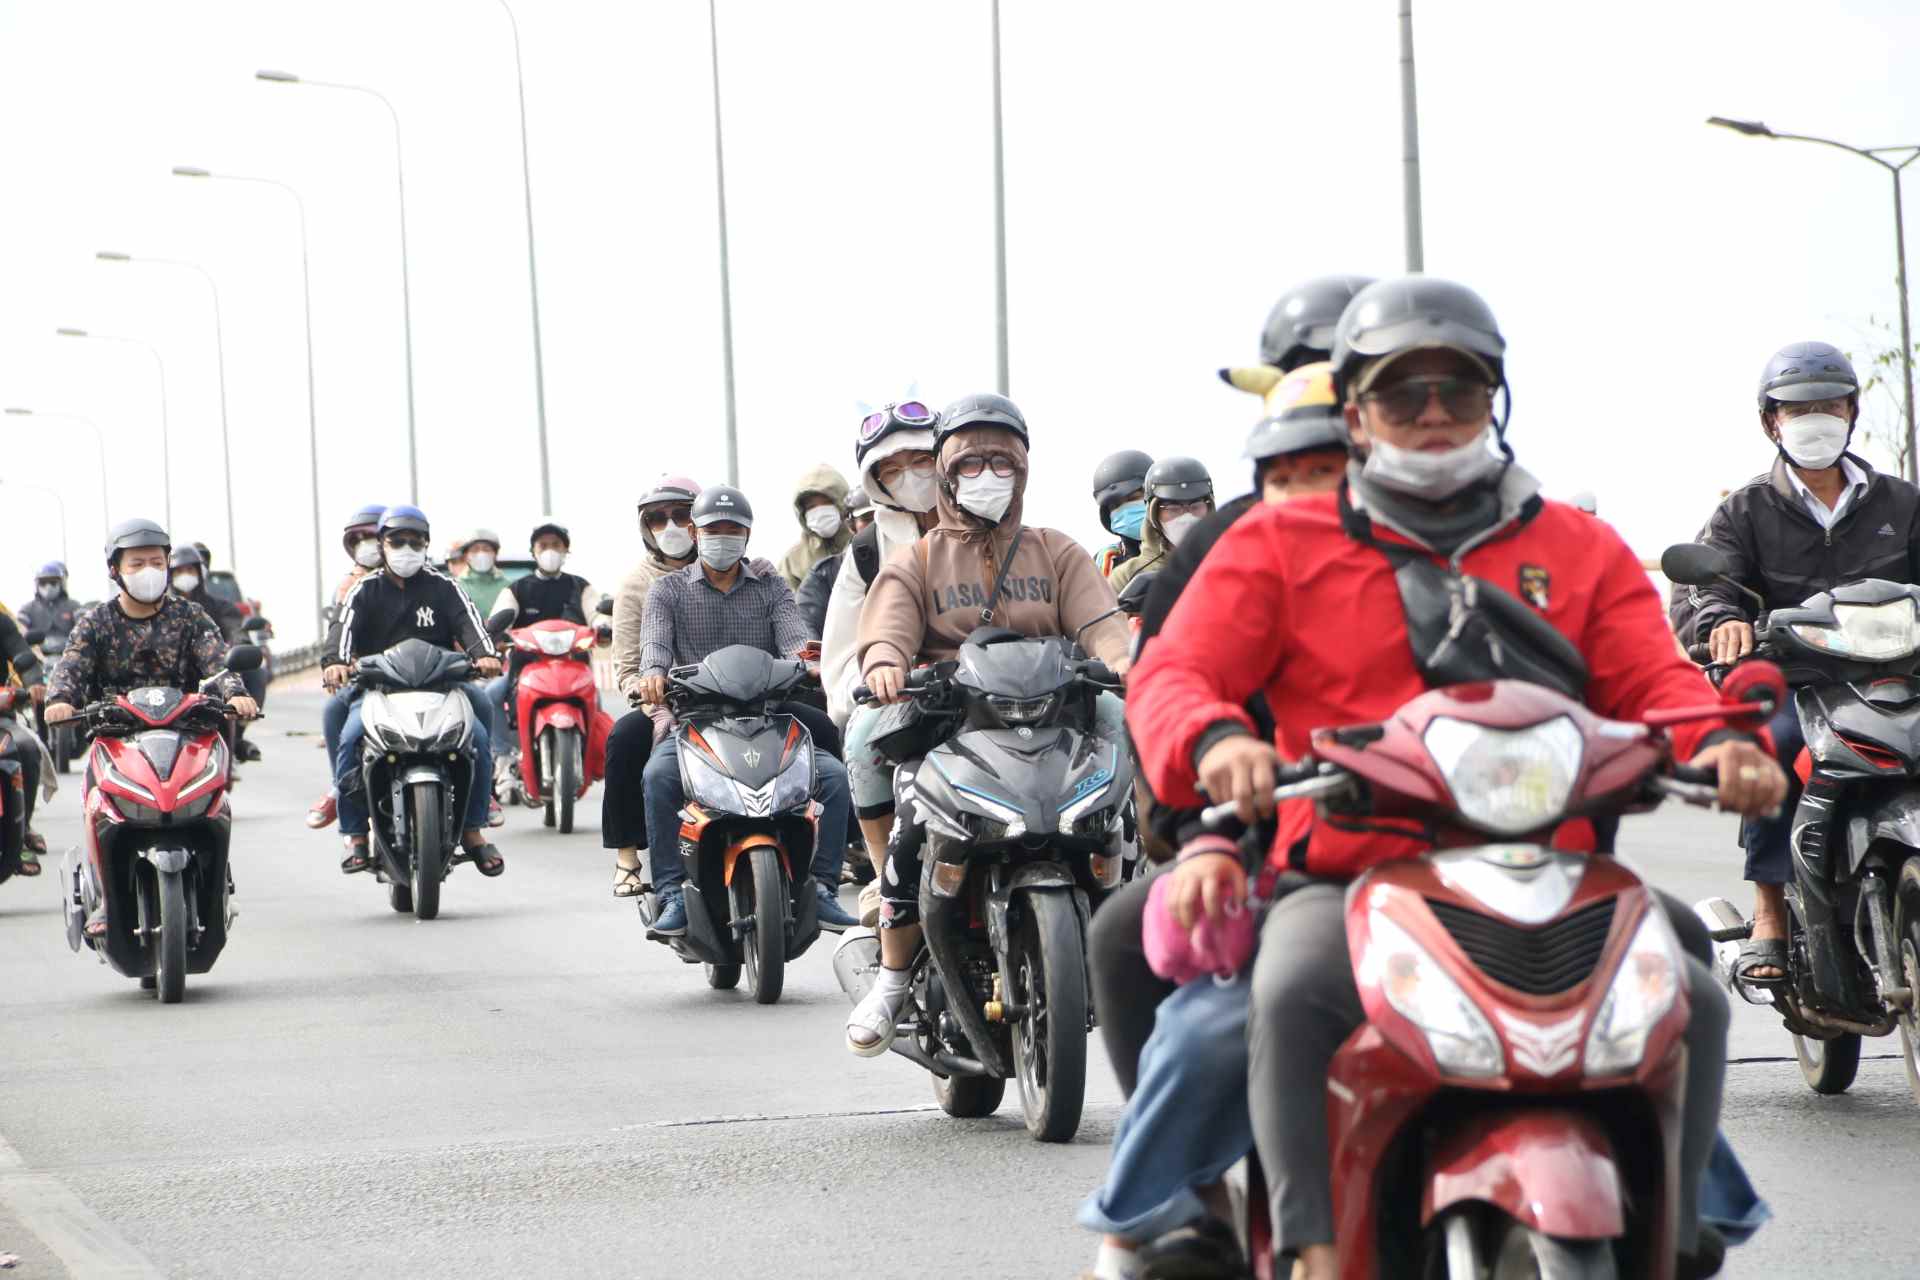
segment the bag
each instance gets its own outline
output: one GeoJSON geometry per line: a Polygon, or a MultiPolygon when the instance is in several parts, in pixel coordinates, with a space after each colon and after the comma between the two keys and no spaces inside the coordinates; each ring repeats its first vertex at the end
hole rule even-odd
{"type": "Polygon", "coordinates": [[[948,717],[930,712],[916,700],[910,699],[881,707],[874,728],[868,740],[871,749],[895,765],[921,758],[936,744],[948,717]]]}
{"type": "Polygon", "coordinates": [[[1146,959],[1153,972],[1162,979],[1182,985],[1206,976],[1230,979],[1244,971],[1255,949],[1254,907],[1247,903],[1218,921],[1203,917],[1184,931],[1174,921],[1166,900],[1172,876],[1161,874],[1153,880],[1143,918],[1142,941],[1146,959]]]}

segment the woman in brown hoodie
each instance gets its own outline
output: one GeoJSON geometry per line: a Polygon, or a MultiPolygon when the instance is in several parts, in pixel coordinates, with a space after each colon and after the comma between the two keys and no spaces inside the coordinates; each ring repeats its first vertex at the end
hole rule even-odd
{"type": "MultiPolygon", "coordinates": [[[[971,631],[988,624],[1031,636],[1076,635],[1085,648],[1119,674],[1127,668],[1128,629],[1116,610],[1115,596],[1081,545],[1064,532],[1021,526],[1029,441],[1026,422],[1011,400],[983,393],[963,399],[945,408],[935,429],[939,477],[938,524],[917,542],[894,553],[869,588],[861,620],[858,648],[861,674],[879,702],[897,701],[911,666],[951,658],[971,631]]],[[[860,1056],[876,1056],[888,1050],[920,937],[917,903],[923,831],[903,804],[889,846],[881,919],[882,970],[873,989],[847,1021],[847,1047],[860,1056]]],[[[1118,738],[1122,713],[1117,698],[1103,697],[1097,729],[1118,738]]]]}

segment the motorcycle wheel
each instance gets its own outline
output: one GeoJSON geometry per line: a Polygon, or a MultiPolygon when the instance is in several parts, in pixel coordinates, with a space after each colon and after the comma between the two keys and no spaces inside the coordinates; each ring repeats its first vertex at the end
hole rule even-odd
{"type": "Polygon", "coordinates": [[[182,873],[159,873],[160,940],[157,959],[157,989],[159,1002],[167,1004],[180,1003],[184,996],[187,961],[187,941],[188,919],[182,873]]]}
{"type": "Polygon", "coordinates": [[[734,882],[735,919],[753,919],[753,930],[742,940],[745,974],[749,990],[759,1004],[768,1005],[778,1002],[784,987],[786,886],[775,848],[762,844],[747,851],[752,874],[742,877],[737,866],[734,882]]]}
{"type": "Polygon", "coordinates": [[[56,772],[60,774],[69,774],[72,760],[72,754],[68,734],[56,728],[49,736],[50,740],[48,744],[56,772]]]}
{"type": "Polygon", "coordinates": [[[581,737],[577,731],[569,730],[557,735],[556,744],[558,755],[555,765],[555,794],[558,806],[558,830],[563,834],[571,833],[574,827],[574,807],[580,788],[580,779],[582,770],[581,737]]]}
{"type": "Polygon", "coordinates": [[[1815,1092],[1825,1095],[1837,1095],[1845,1092],[1853,1083],[1858,1071],[1863,1037],[1854,1033],[1842,1033],[1828,1041],[1793,1035],[1795,1052],[1803,1078],[1815,1092]]]}
{"type": "Polygon", "coordinates": [[[719,965],[706,962],[703,966],[708,984],[714,990],[732,990],[738,986],[742,975],[742,966],[737,964],[725,964],[719,965]]]}
{"type": "Polygon", "coordinates": [[[1015,984],[1011,1000],[1026,1011],[1013,1026],[1013,1050],[1027,1127],[1033,1137],[1042,1142],[1068,1142],[1078,1130],[1084,1100],[1088,1030],[1088,1002],[1084,947],[1074,906],[1064,893],[1035,892],[1025,895],[1012,966],[1015,984]]]}
{"type": "Polygon", "coordinates": [[[536,775],[542,783],[544,804],[543,825],[549,828],[556,827],[555,792],[555,776],[556,748],[554,730],[548,729],[542,733],[537,742],[539,758],[536,768],[536,775]]]}
{"type": "MultiPolygon", "coordinates": [[[[1910,990],[1920,991],[1915,985],[1920,979],[1920,862],[1910,858],[1902,867],[1896,886],[1895,919],[1895,935],[1901,967],[1902,981],[1910,990]]],[[[1899,1018],[1899,1032],[1910,1091],[1916,1102],[1920,1102],[1920,1013],[1911,1008],[1899,1018]]]]}
{"type": "Polygon", "coordinates": [[[1618,1272],[1610,1240],[1580,1240],[1552,1237],[1514,1221],[1508,1223],[1489,1267],[1462,1270],[1455,1254],[1449,1252],[1449,1280],[1465,1278],[1492,1280],[1617,1280],[1618,1272]]]}
{"type": "Polygon", "coordinates": [[[412,849],[410,858],[412,909],[417,920],[435,919],[439,911],[444,856],[441,788],[439,782],[421,781],[410,784],[412,849]]]}
{"type": "Polygon", "coordinates": [[[411,914],[413,910],[413,899],[410,885],[395,883],[388,886],[390,906],[396,913],[411,914]]]}
{"type": "Polygon", "coordinates": [[[995,1114],[1003,1101],[1007,1082],[1005,1078],[997,1077],[956,1075],[948,1078],[932,1077],[936,1101],[946,1114],[959,1118],[980,1118],[995,1114]]]}

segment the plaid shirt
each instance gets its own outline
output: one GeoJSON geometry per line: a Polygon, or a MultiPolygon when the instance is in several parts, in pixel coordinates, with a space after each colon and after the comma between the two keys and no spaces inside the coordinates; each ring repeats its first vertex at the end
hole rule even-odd
{"type": "Polygon", "coordinates": [[[758,648],[776,657],[792,657],[812,639],[789,587],[768,560],[742,560],[740,573],[730,591],[722,592],[709,581],[698,562],[656,580],[647,595],[641,632],[641,675],[663,675],[670,667],[698,663],[719,649],[735,644],[758,648]]]}

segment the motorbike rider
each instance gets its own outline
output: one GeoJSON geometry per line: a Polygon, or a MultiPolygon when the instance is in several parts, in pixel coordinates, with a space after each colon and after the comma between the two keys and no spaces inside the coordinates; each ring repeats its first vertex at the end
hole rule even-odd
{"type": "Polygon", "coordinates": [[[501,594],[509,584],[509,577],[497,567],[501,544],[500,535],[491,529],[482,528],[474,531],[465,544],[465,570],[458,579],[459,584],[472,600],[483,618],[491,616],[501,594]]]}
{"type": "Polygon", "coordinates": [[[850,489],[847,480],[832,466],[822,463],[803,473],[795,492],[793,507],[802,531],[800,540],[784,554],[779,564],[779,571],[791,590],[797,590],[815,564],[844,550],[852,536],[846,520],[846,503],[850,489]]]}
{"type": "MultiPolygon", "coordinates": [[[[0,717],[0,756],[15,761],[20,767],[22,784],[24,841],[19,858],[19,874],[30,877],[40,874],[38,855],[47,851],[44,837],[31,828],[42,775],[42,745],[28,728],[30,722],[16,717],[0,717]]],[[[23,630],[10,612],[0,605],[0,687],[17,684],[26,689],[34,706],[43,705],[46,693],[45,666],[27,642],[23,630]]]]}
{"type": "MultiPolygon", "coordinates": [[[[536,564],[535,572],[517,580],[496,596],[493,610],[487,615],[489,630],[497,634],[507,626],[526,626],[556,618],[583,626],[592,625],[593,611],[603,594],[582,576],[563,571],[570,551],[570,530],[550,516],[534,527],[528,544],[536,564]]],[[[492,714],[492,726],[502,759],[513,753],[512,735],[517,725],[512,693],[527,656],[516,650],[509,653],[507,672],[486,686],[485,695],[492,714]]]]}
{"type": "Polygon", "coordinates": [[[855,538],[874,522],[876,515],[876,504],[862,485],[856,485],[849,493],[847,501],[848,515],[848,527],[855,538]]]}
{"type": "Polygon", "coordinates": [[[1174,547],[1202,520],[1215,511],[1214,489],[1210,474],[1201,462],[1189,457],[1163,457],[1149,469],[1144,485],[1147,512],[1139,554],[1115,567],[1107,577],[1116,593],[1123,590],[1136,574],[1161,568],[1174,547]]]}
{"type": "Polygon", "coordinates": [[[1152,456],[1138,450],[1123,450],[1106,456],[1095,468],[1092,485],[1093,498],[1098,507],[1101,527],[1118,538],[1117,542],[1096,552],[1094,556],[1096,567],[1103,577],[1109,576],[1118,565],[1140,555],[1146,508],[1144,487],[1146,475],[1153,464],[1152,456]]]}
{"type": "MultiPolygon", "coordinates": [[[[198,605],[168,590],[171,541],[165,530],[152,519],[134,518],[110,528],[104,551],[108,574],[118,588],[116,597],[81,612],[50,680],[45,711],[49,725],[75,718],[80,707],[143,687],[173,687],[191,695],[208,681],[208,692],[225,700],[240,720],[251,719],[260,710],[237,674],[223,670],[229,646],[215,621],[198,605]]],[[[106,929],[106,899],[85,928],[96,937],[106,929]]],[[[91,765],[83,788],[92,790],[91,765]]]]}
{"type": "Polygon", "coordinates": [[[615,897],[635,897],[648,889],[638,851],[648,843],[643,771],[653,749],[657,729],[671,724],[665,707],[644,708],[641,699],[641,636],[647,596],[655,581],[689,566],[696,560],[691,507],[702,488],[688,476],[662,475],[638,500],[638,518],[645,554],[617,590],[613,615],[615,680],[631,709],[615,723],[606,743],[602,819],[603,846],[616,850],[615,897]]]}
{"type": "Polygon", "coordinates": [[[35,576],[35,593],[32,599],[15,611],[15,618],[22,633],[38,632],[47,638],[64,639],[71,631],[81,607],[68,594],[68,571],[64,562],[56,560],[42,565],[35,576]]]}
{"type": "MultiPolygon", "coordinates": [[[[640,692],[643,703],[665,706],[668,669],[700,662],[716,650],[733,645],[752,646],[782,659],[796,656],[810,642],[789,589],[768,561],[745,557],[754,515],[744,493],[727,485],[705,489],[690,506],[699,563],[659,578],[648,594],[642,627],[640,692]]],[[[679,812],[685,803],[675,735],[662,731],[643,770],[652,872],[661,907],[648,936],[671,937],[685,934],[684,862],[679,849],[679,812]]],[[[845,852],[849,805],[846,768],[814,735],[815,797],[821,805],[812,867],[821,926],[840,930],[855,923],[836,901],[845,852]]],[[[829,738],[838,738],[826,716],[797,702],[778,707],[813,729],[822,723],[829,738]]]]}
{"type": "MultiPolygon", "coordinates": [[[[171,588],[176,593],[198,605],[212,617],[230,645],[243,642],[245,616],[236,605],[210,592],[207,587],[205,561],[197,545],[175,548],[169,562],[171,588]]],[[[231,742],[236,760],[255,763],[261,759],[259,748],[244,734],[244,726],[235,726],[231,742]]],[[[249,695],[262,708],[266,699],[267,672],[263,669],[241,674],[249,695]]]]}
{"type": "MultiPolygon", "coordinates": [[[[500,661],[476,608],[451,577],[426,562],[431,530],[425,513],[412,505],[396,505],[383,512],[378,528],[383,559],[383,571],[364,576],[349,593],[327,637],[323,684],[330,692],[347,685],[356,658],[378,654],[407,639],[421,639],[442,648],[463,650],[478,674],[490,678],[500,675],[500,661]]],[[[356,690],[339,737],[333,765],[340,826],[347,847],[340,869],[347,874],[369,870],[372,864],[368,843],[368,800],[363,789],[345,785],[358,775],[365,732],[356,690]]],[[[459,861],[471,861],[482,874],[493,877],[505,870],[504,857],[484,836],[491,796],[491,740],[486,702],[471,683],[461,686],[475,713],[472,772],[459,861]]]]}
{"type": "MultiPolygon", "coordinates": [[[[1570,507],[1541,500],[1534,479],[1516,465],[1492,406],[1504,378],[1504,344],[1489,308],[1465,287],[1429,276],[1380,281],[1358,294],[1341,319],[1334,348],[1335,379],[1355,454],[1340,492],[1255,511],[1221,537],[1142,660],[1132,687],[1128,719],[1154,792],[1171,805],[1232,800],[1245,821],[1270,810],[1277,760],[1305,755],[1312,727],[1375,722],[1425,689],[1394,580],[1397,563],[1441,560],[1492,585],[1511,583],[1580,653],[1587,668],[1586,701],[1603,715],[1634,721],[1657,707],[1701,704],[1713,693],[1667,636],[1661,606],[1635,556],[1616,535],[1570,507]],[[1278,725],[1272,741],[1256,738],[1241,704],[1263,688],[1278,725]]],[[[1351,975],[1344,924],[1344,883],[1374,863],[1423,851],[1419,838],[1375,826],[1363,831],[1315,822],[1311,804],[1286,804],[1259,882],[1271,905],[1242,999],[1245,1022],[1218,1005],[1183,1053],[1166,1054],[1169,1089],[1205,1089],[1246,1070],[1251,1131],[1272,1187],[1276,1251],[1296,1257],[1307,1280],[1335,1275],[1326,1108],[1318,1104],[1333,1053],[1365,1017],[1351,975]],[[1280,873],[1303,870],[1314,882],[1295,889],[1280,873]]],[[[1678,1245],[1686,1274],[1704,1274],[1696,1195],[1716,1132],[1728,1010],[1701,956],[1705,933],[1684,905],[1663,897],[1670,924],[1688,939],[1691,1013],[1680,1159],[1678,1245]]],[[[1777,805],[1787,784],[1776,762],[1754,738],[1709,720],[1672,729],[1676,756],[1718,770],[1720,804],[1749,815],[1777,805]]],[[[1236,853],[1216,845],[1192,851],[1168,875],[1175,922],[1237,910],[1247,900],[1248,876],[1236,853]]],[[[1576,821],[1561,832],[1571,848],[1591,848],[1591,831],[1576,821]]],[[[1190,1170],[1194,1183],[1218,1170],[1190,1170]]]]}
{"type": "MultiPolygon", "coordinates": [[[[1063,531],[1023,526],[1023,500],[1029,473],[1029,428],[1016,404],[996,394],[975,394],[943,409],[936,428],[937,523],[922,539],[895,552],[869,589],[857,639],[862,676],[878,703],[899,701],[911,665],[951,658],[968,635],[984,624],[1007,628],[1026,636],[1072,636],[1120,676],[1127,672],[1128,627],[1117,610],[1113,591],[1078,543],[1063,531]]],[[[882,967],[872,991],[855,1006],[847,1022],[846,1045],[859,1056],[876,1056],[888,1050],[920,940],[918,896],[924,826],[912,820],[912,798],[901,796],[882,878],[881,932],[882,967]]],[[[1120,699],[1106,693],[1097,700],[1095,733],[1114,741],[1122,735],[1120,699]]]]}
{"type": "MultiPolygon", "coordinates": [[[[812,635],[817,639],[823,637],[829,602],[847,553],[825,557],[815,564],[795,592],[797,605],[812,635]]],[[[876,507],[864,488],[857,486],[849,492],[847,501],[848,513],[847,527],[855,541],[874,523],[876,507]]]]}
{"type": "MultiPolygon", "coordinates": [[[[1732,579],[1760,596],[1767,610],[1795,606],[1812,595],[1863,577],[1920,583],[1920,491],[1900,478],[1878,472],[1848,448],[1859,413],[1860,381],[1845,354],[1824,342],[1800,342],[1784,347],[1767,360],[1758,387],[1759,428],[1777,454],[1770,469],[1733,492],[1714,511],[1700,539],[1732,559],[1732,579]]],[[[1789,840],[1800,787],[1791,779],[1789,799],[1775,817],[1743,823],[1740,842],[1746,851],[1745,877],[1755,885],[1752,938],[1743,944],[1733,972],[1751,986],[1774,986],[1786,977],[1787,913],[1784,889],[1792,870],[1789,840]]],[[[1727,584],[1691,588],[1693,615],[1684,643],[1707,645],[1713,662],[1731,664],[1752,651],[1755,641],[1751,600],[1727,584]]],[[[1778,757],[1789,768],[1804,744],[1794,704],[1788,699],[1769,725],[1778,757]]]]}
{"type": "MultiPolygon", "coordinates": [[[[386,509],[386,504],[367,504],[356,510],[343,528],[342,545],[351,563],[349,571],[336,586],[326,615],[329,623],[337,616],[353,586],[368,573],[377,569],[382,562],[378,532],[379,519],[386,509]]],[[[337,755],[338,739],[351,705],[347,690],[335,690],[327,697],[322,709],[323,735],[331,774],[332,763],[337,755]]],[[[330,786],[326,794],[309,808],[305,820],[309,829],[322,829],[336,821],[338,796],[330,786]]]]}

